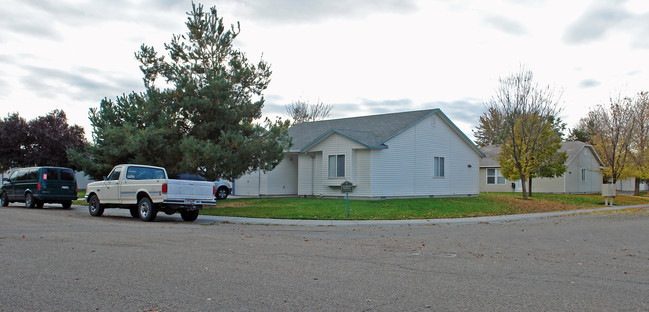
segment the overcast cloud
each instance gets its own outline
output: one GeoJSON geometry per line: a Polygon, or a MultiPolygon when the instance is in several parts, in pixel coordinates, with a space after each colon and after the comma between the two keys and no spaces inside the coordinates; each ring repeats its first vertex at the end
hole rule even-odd
{"type": "Polygon", "coordinates": [[[373,14],[380,13],[406,13],[415,11],[417,6],[414,0],[341,0],[319,1],[287,0],[243,0],[241,1],[231,1],[237,4],[236,8],[242,15],[253,19],[257,19],[281,24],[304,23],[317,23],[325,21],[330,18],[337,19],[361,19],[373,14]]]}
{"type": "MultiPolygon", "coordinates": [[[[470,137],[487,100],[493,95],[499,79],[518,70],[522,64],[531,70],[540,84],[556,86],[562,93],[563,118],[571,127],[591,108],[598,104],[605,104],[611,94],[622,92],[628,95],[648,89],[649,67],[646,57],[649,47],[649,0],[497,0],[491,1],[407,0],[344,0],[322,1],[278,0],[211,0],[203,2],[206,10],[214,4],[227,25],[241,23],[241,33],[235,43],[254,63],[262,57],[272,65],[271,83],[265,94],[264,117],[286,116],[284,106],[294,101],[321,102],[333,105],[332,117],[337,118],[424,109],[439,108],[470,137]]],[[[88,111],[106,97],[112,99],[125,93],[143,91],[142,76],[134,56],[141,44],[153,46],[164,55],[163,45],[175,34],[182,34],[192,2],[183,0],[118,0],[114,1],[40,0],[6,0],[0,10],[0,113],[4,116],[17,111],[28,120],[57,109],[64,109],[71,123],[84,127],[90,138],[88,111]]]]}

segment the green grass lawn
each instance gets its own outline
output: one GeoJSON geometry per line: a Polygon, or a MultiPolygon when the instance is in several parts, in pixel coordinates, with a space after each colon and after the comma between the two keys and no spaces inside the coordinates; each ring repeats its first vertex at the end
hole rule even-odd
{"type": "MultiPolygon", "coordinates": [[[[295,198],[273,198],[231,199],[223,201],[218,201],[216,207],[207,207],[201,210],[201,214],[206,215],[264,218],[293,219],[350,220],[377,220],[455,218],[560,211],[604,207],[604,198],[600,195],[534,194],[530,200],[522,200],[520,193],[483,193],[476,197],[400,199],[376,200],[350,200],[350,216],[347,218],[347,208],[345,199],[295,198]]],[[[618,195],[614,202],[616,206],[636,205],[649,204],[649,197],[644,193],[639,196],[618,195]]],[[[79,200],[72,202],[76,205],[87,205],[84,199],[85,190],[80,190],[78,194],[79,200]]]]}
{"type": "MultiPolygon", "coordinates": [[[[375,220],[452,218],[486,216],[571,210],[604,207],[604,198],[600,195],[535,194],[530,200],[522,200],[520,193],[484,193],[476,197],[448,198],[394,199],[384,200],[350,200],[350,217],[347,216],[347,208],[345,199],[293,198],[271,198],[237,199],[219,201],[215,207],[208,207],[201,210],[201,214],[208,215],[265,218],[294,219],[349,220],[375,220]]],[[[649,197],[637,196],[618,195],[615,199],[615,204],[620,206],[629,205],[649,204],[649,197]]]]}
{"type": "Polygon", "coordinates": [[[85,205],[87,204],[84,198],[86,193],[86,191],[84,190],[78,190],[77,193],[77,195],[79,199],[74,201],[73,202],[74,205],[85,205]]]}

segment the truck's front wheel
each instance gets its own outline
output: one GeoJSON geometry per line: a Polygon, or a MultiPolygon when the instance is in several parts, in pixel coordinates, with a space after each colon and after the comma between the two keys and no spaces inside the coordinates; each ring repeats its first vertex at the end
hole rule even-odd
{"type": "Polygon", "coordinates": [[[199,214],[199,210],[183,210],[179,213],[181,213],[181,216],[184,221],[195,221],[197,218],[199,214]]]}
{"type": "Polygon", "coordinates": [[[146,222],[150,222],[154,220],[157,214],[157,210],[154,206],[151,201],[148,197],[144,197],[139,200],[138,205],[138,212],[141,220],[146,222]]]}
{"type": "Polygon", "coordinates": [[[95,216],[98,217],[103,215],[104,209],[101,205],[99,199],[96,195],[92,195],[88,201],[89,205],[89,212],[91,216],[95,216]]]}

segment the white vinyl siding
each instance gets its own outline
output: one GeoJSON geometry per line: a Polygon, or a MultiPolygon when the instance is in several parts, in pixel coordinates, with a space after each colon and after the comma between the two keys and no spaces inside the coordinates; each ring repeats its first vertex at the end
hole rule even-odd
{"type": "Polygon", "coordinates": [[[297,195],[298,183],[298,158],[296,154],[285,154],[284,158],[274,170],[267,172],[266,177],[266,181],[267,185],[266,192],[261,195],[297,195]]]}
{"type": "Polygon", "coordinates": [[[475,195],[479,193],[478,168],[480,157],[464,138],[450,128],[446,121],[435,115],[428,118],[436,118],[435,123],[431,120],[425,120],[418,123],[386,142],[388,149],[372,149],[371,165],[372,197],[442,196],[465,195],[475,195]],[[444,179],[434,178],[434,157],[442,157],[446,160],[453,159],[444,163],[444,179]]]}
{"type": "Polygon", "coordinates": [[[247,196],[263,196],[286,195],[298,195],[298,156],[295,154],[286,154],[284,158],[273,171],[265,172],[258,170],[243,175],[241,178],[235,180],[233,187],[234,195],[247,196]]]}
{"type": "Polygon", "coordinates": [[[353,165],[351,169],[352,176],[351,180],[354,184],[353,193],[350,193],[350,196],[358,196],[369,197],[370,195],[371,171],[370,173],[371,154],[371,150],[367,149],[354,149],[352,155],[353,165]]]}
{"type": "MultiPolygon", "coordinates": [[[[319,142],[306,151],[307,156],[301,156],[306,153],[301,154],[300,159],[307,157],[312,159],[309,164],[301,165],[299,173],[301,176],[307,169],[309,177],[299,177],[299,190],[298,195],[333,196],[343,196],[340,190],[340,184],[346,181],[352,182],[355,186],[353,191],[349,196],[367,196],[369,192],[362,194],[357,192],[361,187],[357,178],[351,174],[356,171],[352,165],[358,162],[353,158],[356,150],[367,150],[367,148],[360,144],[341,135],[334,133],[319,142]],[[329,156],[336,156],[336,167],[335,176],[330,177],[330,160],[329,156]],[[339,159],[339,155],[345,156],[339,159]],[[342,163],[342,167],[338,165],[342,163]]],[[[365,185],[366,192],[368,186],[365,185]]]]}
{"type": "Polygon", "coordinates": [[[567,165],[566,173],[564,173],[565,188],[565,192],[570,193],[597,193],[601,192],[602,176],[600,168],[600,164],[595,155],[590,147],[585,146],[581,152],[577,154],[567,165]]]}

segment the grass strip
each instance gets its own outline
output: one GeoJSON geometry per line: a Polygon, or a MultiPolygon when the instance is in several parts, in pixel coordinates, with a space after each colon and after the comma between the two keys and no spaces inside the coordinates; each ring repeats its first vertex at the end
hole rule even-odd
{"type": "MultiPolygon", "coordinates": [[[[456,218],[561,211],[584,209],[603,207],[605,199],[600,195],[533,194],[532,198],[528,200],[523,200],[520,193],[483,193],[476,197],[444,198],[389,199],[385,200],[350,200],[350,217],[347,216],[346,200],[342,199],[296,198],[270,198],[234,199],[218,202],[216,206],[203,208],[200,214],[207,215],[260,218],[330,220],[386,220],[411,219],[456,218]]],[[[639,196],[618,195],[615,200],[615,205],[619,206],[649,204],[649,197],[639,196]]]]}

